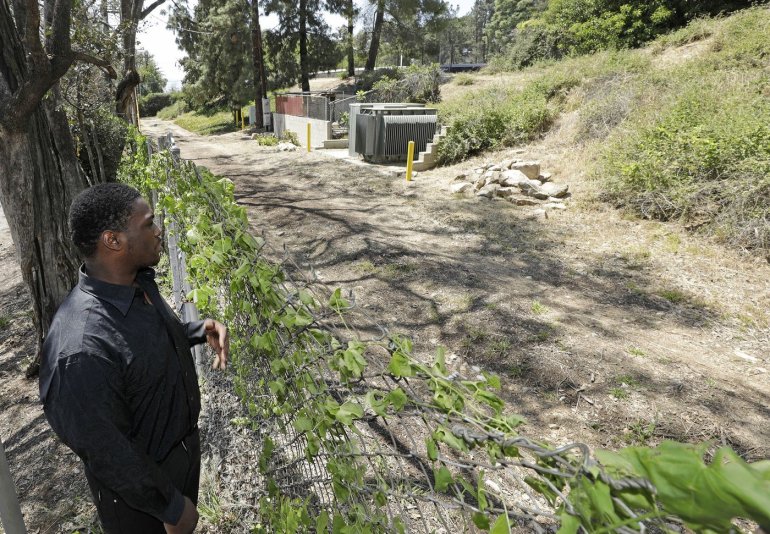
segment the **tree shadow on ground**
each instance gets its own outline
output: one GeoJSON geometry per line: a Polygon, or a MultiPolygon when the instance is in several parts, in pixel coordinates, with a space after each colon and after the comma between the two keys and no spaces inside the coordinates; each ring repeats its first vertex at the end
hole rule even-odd
{"type": "MultiPolygon", "coordinates": [[[[590,346],[562,347],[561,340],[566,333],[585,330],[599,337],[605,346],[622,347],[627,341],[615,325],[621,321],[654,333],[660,316],[680,328],[696,331],[720,321],[720,314],[682,292],[661,293],[654,273],[639,268],[622,255],[595,252],[581,258],[581,265],[572,265],[562,251],[566,239],[540,220],[505,202],[447,197],[438,199],[402,191],[396,180],[354,168],[348,187],[340,187],[317,160],[298,159],[289,169],[262,160],[258,175],[233,174],[238,202],[248,209],[253,229],[275,244],[283,241],[290,259],[304,272],[317,271],[326,285],[348,289],[356,298],[359,312],[391,331],[403,331],[415,339],[416,351],[428,357],[432,345],[443,344],[469,361],[496,372],[509,381],[543,392],[557,392],[566,385],[587,382],[588,365],[598,365],[607,376],[615,365],[636,377],[648,395],[667,394],[683,380],[679,371],[668,377],[650,372],[648,364],[613,355],[601,364],[590,346]]],[[[736,399],[755,414],[767,414],[768,398],[758,388],[744,391],[704,395],[691,399],[716,415],[724,415],[736,399]]],[[[506,394],[517,409],[544,423],[542,396],[506,394]]],[[[594,389],[596,395],[608,396],[613,387],[610,376],[594,389]]],[[[571,396],[559,394],[561,404],[571,403],[571,396]]],[[[275,251],[273,259],[280,260],[283,252],[275,251]]],[[[340,174],[351,170],[338,164],[340,174]]]]}

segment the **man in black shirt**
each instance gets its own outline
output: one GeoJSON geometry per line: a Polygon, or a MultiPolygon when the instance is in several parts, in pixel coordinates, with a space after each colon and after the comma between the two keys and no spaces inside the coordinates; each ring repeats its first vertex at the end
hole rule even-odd
{"type": "Polygon", "coordinates": [[[196,508],[200,463],[200,450],[197,421],[200,410],[200,394],[190,346],[207,341],[216,352],[215,367],[226,367],[229,337],[225,325],[210,319],[182,324],[159,295],[152,268],[160,259],[161,237],[150,207],[135,189],[122,184],[101,184],[85,190],[73,202],[69,213],[72,239],[85,258],[78,283],[57,311],[44,345],[40,376],[40,394],[47,419],[60,438],[83,460],[85,471],[105,533],[191,533],[199,520],[196,508]]]}

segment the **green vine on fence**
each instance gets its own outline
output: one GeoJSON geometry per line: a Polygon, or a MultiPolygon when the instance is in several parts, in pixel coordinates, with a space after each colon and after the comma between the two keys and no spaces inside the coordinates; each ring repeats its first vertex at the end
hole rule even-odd
{"type": "MultiPolygon", "coordinates": [[[[635,447],[616,452],[596,451],[592,457],[585,445],[571,444],[559,447],[518,434],[524,419],[512,413],[498,394],[501,379],[488,373],[469,381],[449,371],[441,348],[429,364],[414,357],[411,340],[394,334],[365,342],[346,326],[346,317],[353,305],[338,288],[325,296],[310,281],[293,282],[284,267],[265,258],[265,240],[250,233],[246,210],[235,202],[233,184],[187,162],[174,162],[167,151],[148,158],[143,137],[137,136],[121,167],[121,177],[149,197],[152,190],[158,193],[157,209],[180,225],[179,242],[186,255],[189,278],[194,289],[188,296],[205,314],[215,316],[231,325],[233,385],[244,406],[244,416],[232,422],[253,429],[260,451],[259,462],[263,491],[259,501],[260,521],[252,531],[360,533],[408,531],[402,502],[429,503],[452,521],[467,516],[477,528],[500,534],[527,520],[537,523],[550,517],[560,525],[559,533],[596,532],[637,532],[654,523],[667,532],[674,517],[699,533],[729,532],[734,518],[751,519],[766,527],[770,526],[770,462],[747,463],[724,447],[706,464],[707,447],[667,442],[655,448],[635,447]],[[375,433],[393,421],[408,421],[401,426],[420,439],[394,445],[378,442],[375,433]],[[489,473],[507,473],[522,482],[514,499],[489,479],[489,473]],[[393,474],[396,460],[410,463],[413,477],[425,478],[417,484],[393,474]],[[299,492],[288,474],[302,466],[314,475],[299,492]],[[534,492],[526,505],[516,501],[530,490],[534,492]],[[296,449],[301,452],[289,458],[287,451],[296,449]]],[[[395,443],[395,429],[386,435],[395,443]]]]}

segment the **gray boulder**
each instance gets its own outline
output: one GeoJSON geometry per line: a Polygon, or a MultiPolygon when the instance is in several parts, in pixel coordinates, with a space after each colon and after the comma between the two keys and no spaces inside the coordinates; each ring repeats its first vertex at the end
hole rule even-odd
{"type": "Polygon", "coordinates": [[[563,184],[558,184],[551,182],[546,182],[540,186],[541,190],[549,196],[551,197],[560,198],[567,196],[569,187],[563,184]]]}

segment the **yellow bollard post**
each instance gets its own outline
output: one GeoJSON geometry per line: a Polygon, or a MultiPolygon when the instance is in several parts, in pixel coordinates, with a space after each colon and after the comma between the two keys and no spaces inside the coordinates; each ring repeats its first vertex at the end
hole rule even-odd
{"type": "Polygon", "coordinates": [[[311,153],[311,124],[309,121],[307,124],[307,151],[311,153]]]}
{"type": "Polygon", "coordinates": [[[407,160],[406,177],[407,182],[412,180],[412,172],[414,153],[414,149],[415,145],[414,141],[409,141],[408,146],[407,160]]]}
{"type": "Polygon", "coordinates": [[[240,111],[241,119],[241,128],[242,130],[245,129],[245,118],[242,112],[243,111],[240,111]]]}

